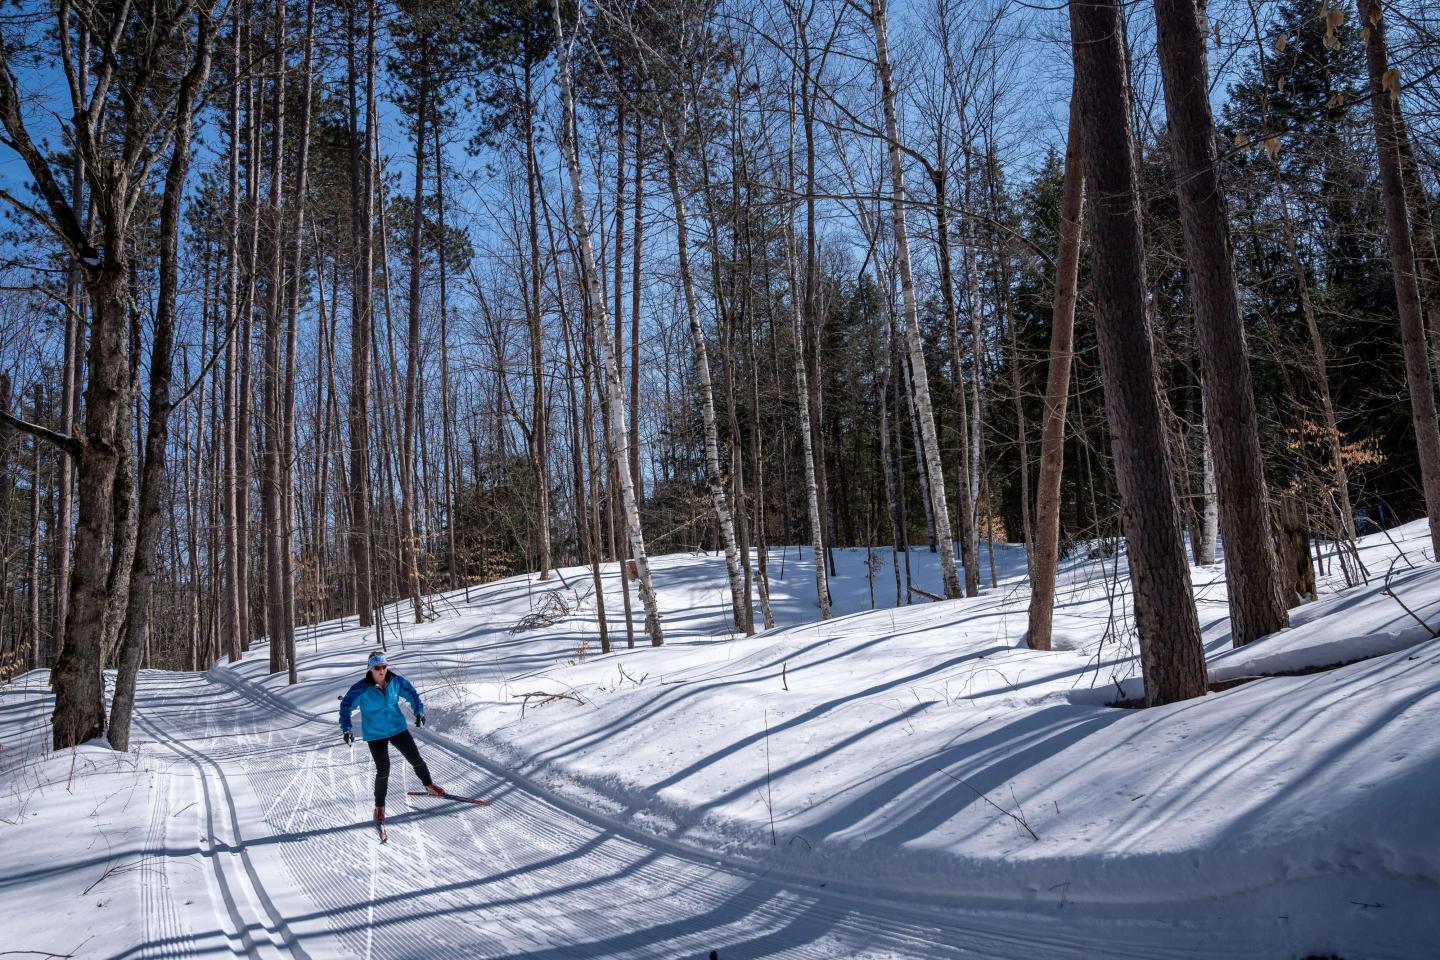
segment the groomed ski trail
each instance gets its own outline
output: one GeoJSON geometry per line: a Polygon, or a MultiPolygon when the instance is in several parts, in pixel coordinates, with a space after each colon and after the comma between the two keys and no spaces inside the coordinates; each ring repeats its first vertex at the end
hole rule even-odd
{"type": "Polygon", "coordinates": [[[491,807],[431,803],[404,795],[419,786],[404,760],[394,762],[387,811],[389,844],[377,844],[370,819],[371,768],[367,754],[342,745],[333,719],[306,716],[235,675],[216,669],[205,675],[143,673],[138,698],[138,729],[148,751],[163,750],[194,769],[203,803],[198,815],[209,844],[205,852],[224,936],[142,946],[139,955],[419,958],[467,956],[532,960],[707,957],[713,949],[722,960],[756,958],[1083,957],[1102,941],[1112,957],[1193,956],[1194,936],[1176,939],[1171,925],[1149,922],[1115,925],[1006,909],[965,910],[883,898],[883,891],[839,890],[816,880],[783,876],[714,856],[598,816],[525,780],[511,779],[475,751],[426,730],[419,735],[432,774],[446,789],[491,799],[491,807]]]}

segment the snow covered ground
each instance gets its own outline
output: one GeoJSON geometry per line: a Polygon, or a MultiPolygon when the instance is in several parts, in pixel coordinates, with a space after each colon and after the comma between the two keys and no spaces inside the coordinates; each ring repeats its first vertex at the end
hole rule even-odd
{"type": "MultiPolygon", "coordinates": [[[[1333,569],[1317,602],[1292,611],[1292,628],[1239,650],[1230,649],[1222,568],[1193,569],[1212,682],[1256,677],[1199,700],[1139,712],[1106,705],[1139,690],[1123,558],[1076,556],[1062,570],[1053,653],[1025,649],[1027,588],[1020,550],[996,544],[997,586],[972,599],[896,607],[890,551],[838,551],[834,619],[819,623],[808,552],[773,550],[769,562],[778,628],[750,638],[730,633],[723,559],[677,554],[653,560],[668,643],[626,649],[617,570],[606,569],[606,605],[616,652],[600,654],[588,569],[566,569],[546,583],[524,576],[432,598],[434,620],[415,626],[407,608],[391,608],[385,633],[393,665],[422,691],[431,723],[418,737],[439,783],[493,800],[485,811],[398,795],[416,784],[398,757],[391,781],[391,842],[381,848],[367,827],[369,757],[340,745],[334,707],[377,639],[348,621],[299,631],[301,684],[267,676],[265,647],[202,675],[144,674],[133,754],[117,756],[99,746],[49,755],[45,677],[36,672],[0,687],[0,898],[8,947],[39,956],[707,957],[1088,957],[1432,957],[1440,937],[1440,641],[1440,575],[1422,522],[1363,541],[1371,583],[1346,590],[1333,569]],[[570,612],[546,627],[515,629],[555,596],[570,612]]],[[[912,553],[916,584],[938,593],[935,556],[912,553]]]]}

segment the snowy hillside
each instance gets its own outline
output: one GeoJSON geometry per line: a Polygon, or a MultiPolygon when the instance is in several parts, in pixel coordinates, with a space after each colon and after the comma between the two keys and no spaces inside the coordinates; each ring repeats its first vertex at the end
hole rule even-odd
{"type": "MultiPolygon", "coordinates": [[[[1053,653],[1026,650],[1024,558],[1014,546],[996,545],[999,585],[975,599],[895,607],[890,552],[839,551],[835,619],[818,623],[812,567],[792,548],[769,557],[778,627],[752,638],[726,632],[725,564],[713,555],[671,555],[653,561],[668,644],[625,649],[617,571],[606,572],[613,653],[600,655],[588,569],[569,569],[547,582],[521,577],[433,598],[434,620],[418,627],[393,608],[385,631],[392,664],[422,692],[430,722],[417,736],[441,785],[494,802],[480,811],[397,795],[417,784],[398,758],[391,782],[392,841],[381,848],[368,832],[369,757],[340,743],[334,708],[377,638],[348,621],[300,631],[300,685],[267,676],[264,646],[203,676],[147,673],[141,683],[136,752],[119,758],[100,746],[49,756],[45,676],[32,672],[0,688],[0,891],[9,947],[37,956],[415,956],[635,957],[1068,956],[1427,957],[1440,936],[1440,737],[1440,565],[1428,562],[1423,522],[1364,541],[1371,584],[1349,590],[1322,578],[1322,600],[1292,612],[1293,628],[1237,651],[1230,648],[1221,568],[1193,570],[1216,692],[1200,700],[1141,711],[1107,705],[1138,690],[1124,566],[1107,557],[1073,557],[1062,570],[1053,653]],[[526,616],[561,605],[569,612],[550,625],[517,631],[526,616]]],[[[918,585],[939,588],[933,555],[912,555],[918,585]]]]}

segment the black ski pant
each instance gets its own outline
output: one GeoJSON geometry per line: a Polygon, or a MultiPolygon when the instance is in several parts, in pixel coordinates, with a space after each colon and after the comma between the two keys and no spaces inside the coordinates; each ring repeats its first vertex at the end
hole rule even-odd
{"type": "Polygon", "coordinates": [[[390,764],[388,745],[393,744],[414,769],[422,784],[428,787],[433,783],[428,768],[421,756],[411,733],[407,730],[393,736],[367,742],[376,769],[374,794],[376,807],[383,807],[386,801],[390,764]]]}

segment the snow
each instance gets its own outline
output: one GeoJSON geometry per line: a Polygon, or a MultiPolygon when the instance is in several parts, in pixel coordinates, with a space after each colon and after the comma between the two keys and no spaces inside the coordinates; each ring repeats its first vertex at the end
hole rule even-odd
{"type": "MultiPolygon", "coordinates": [[[[300,684],[267,675],[265,646],[203,675],[142,674],[135,753],[117,756],[101,745],[46,753],[48,694],[40,672],[0,687],[0,899],[12,948],[80,956],[707,956],[1082,956],[1427,957],[1440,933],[1440,838],[1433,799],[1440,787],[1440,641],[1440,578],[1423,521],[1361,541],[1371,582],[1346,589],[1332,559],[1318,601],[1292,610],[1292,627],[1240,649],[1231,648],[1221,566],[1192,568],[1214,694],[1149,711],[1108,706],[1140,691],[1124,556],[1072,556],[1061,569],[1053,653],[1027,650],[1024,552],[996,543],[997,584],[971,599],[897,606],[890,550],[837,550],[833,620],[819,623],[808,551],[774,549],[768,559],[777,627],[750,638],[729,631],[724,558],[684,553],[652,559],[668,642],[626,648],[617,568],[604,569],[613,653],[601,654],[588,569],[568,568],[546,583],[528,575],[431,598],[434,619],[417,626],[407,604],[387,610],[390,660],[425,696],[429,725],[417,735],[439,783],[495,802],[483,813],[436,810],[433,801],[396,797],[415,782],[397,757],[391,782],[391,842],[381,849],[367,832],[369,757],[339,745],[334,706],[376,640],[352,620],[299,630],[300,684]],[[555,594],[571,611],[549,627],[514,629],[555,594]]],[[[910,558],[917,586],[939,593],[937,558],[920,548],[910,558]]]]}

